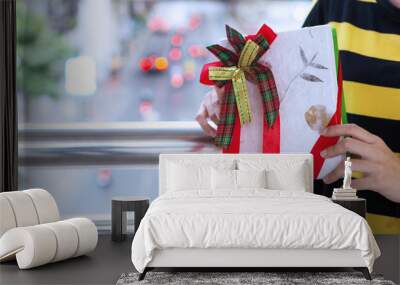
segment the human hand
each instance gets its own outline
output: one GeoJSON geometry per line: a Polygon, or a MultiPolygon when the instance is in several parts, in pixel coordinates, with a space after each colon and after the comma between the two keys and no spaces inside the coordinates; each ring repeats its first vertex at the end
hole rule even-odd
{"type": "Polygon", "coordinates": [[[221,99],[224,93],[224,87],[213,87],[213,89],[205,95],[204,99],[201,104],[198,112],[196,116],[196,121],[199,123],[205,134],[214,137],[216,136],[216,129],[210,125],[209,120],[213,121],[217,125],[219,121],[221,99]]]}
{"type": "MultiPolygon", "coordinates": [[[[381,138],[354,124],[345,124],[343,125],[337,125],[328,127],[321,132],[321,135],[329,137],[341,136],[345,137],[335,145],[327,148],[321,152],[321,156],[325,158],[330,158],[340,155],[344,155],[348,152],[359,156],[352,160],[352,170],[362,172],[364,177],[352,180],[352,186],[357,189],[370,190],[377,192],[389,199],[396,202],[400,202],[400,158],[393,153],[381,138]]],[[[325,183],[329,184],[334,182],[343,176],[344,170],[344,165],[342,162],[338,167],[329,174],[323,179],[325,183]]]]}

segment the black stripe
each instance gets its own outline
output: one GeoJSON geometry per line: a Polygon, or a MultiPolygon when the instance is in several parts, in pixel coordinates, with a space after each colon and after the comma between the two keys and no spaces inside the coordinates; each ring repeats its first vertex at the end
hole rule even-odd
{"type": "Polygon", "coordinates": [[[399,21],[398,17],[393,11],[395,8],[386,0],[379,0],[378,4],[363,2],[355,0],[319,0],[315,5],[304,22],[303,27],[327,24],[332,21],[339,22],[346,22],[363,29],[383,33],[396,34],[400,34],[399,21]]]}
{"type": "Polygon", "coordinates": [[[373,191],[363,190],[365,191],[358,191],[357,194],[360,198],[365,198],[367,201],[367,212],[372,214],[376,214],[400,218],[400,203],[396,203],[385,198],[385,197],[378,193],[373,191]]]}
{"type": "Polygon", "coordinates": [[[338,22],[346,22],[363,29],[375,31],[382,33],[400,34],[399,23],[393,19],[390,13],[384,8],[382,4],[369,3],[353,0],[319,0],[327,3],[326,18],[327,22],[333,21],[338,22]]]}
{"type": "MultiPolygon", "coordinates": [[[[391,150],[395,152],[400,153],[400,121],[396,120],[383,119],[365,116],[353,114],[348,113],[347,115],[349,123],[354,123],[383,139],[387,145],[391,150]]],[[[400,105],[399,107],[399,113],[400,111],[400,105]]]]}
{"type": "Polygon", "coordinates": [[[345,80],[385,87],[400,88],[400,62],[378,59],[347,51],[340,51],[340,58],[342,63],[343,79],[345,80]]]}
{"type": "Polygon", "coordinates": [[[400,23],[400,10],[399,8],[394,6],[395,5],[391,3],[391,0],[377,0],[377,1],[382,8],[385,9],[388,14],[391,18],[399,23],[400,23]]]}

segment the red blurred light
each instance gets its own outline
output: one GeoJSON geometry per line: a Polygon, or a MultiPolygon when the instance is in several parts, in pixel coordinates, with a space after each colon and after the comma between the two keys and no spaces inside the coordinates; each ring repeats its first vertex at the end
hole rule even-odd
{"type": "Polygon", "coordinates": [[[170,59],[176,61],[180,59],[181,59],[182,55],[182,53],[180,49],[178,48],[172,48],[169,53],[169,55],[170,59]]]}
{"type": "Polygon", "coordinates": [[[102,177],[110,177],[111,175],[111,171],[108,169],[102,169],[101,171],[100,169],[99,176],[102,177]]]}
{"type": "Polygon", "coordinates": [[[196,58],[197,57],[201,57],[206,55],[206,52],[201,46],[197,45],[192,45],[188,48],[188,52],[190,55],[191,56],[196,58]]]}
{"type": "Polygon", "coordinates": [[[188,52],[192,57],[197,57],[198,53],[198,47],[195,45],[193,45],[189,47],[188,52]]]}
{"type": "Polygon", "coordinates": [[[142,71],[147,72],[151,70],[153,66],[153,61],[149,58],[142,58],[139,63],[139,65],[142,71]]]}
{"type": "Polygon", "coordinates": [[[183,37],[181,35],[177,34],[176,34],[172,36],[171,40],[171,44],[174,46],[181,46],[183,42],[183,37]]]}
{"type": "Polygon", "coordinates": [[[103,169],[99,170],[96,176],[96,182],[99,188],[107,188],[111,185],[112,181],[112,173],[110,169],[103,169]]]}
{"type": "Polygon", "coordinates": [[[152,31],[154,32],[159,31],[164,32],[168,31],[169,27],[168,23],[163,19],[160,17],[154,17],[147,23],[147,27],[152,31]]]}
{"type": "Polygon", "coordinates": [[[148,101],[142,101],[140,104],[139,109],[140,113],[146,113],[152,110],[152,102],[148,101]]]}
{"type": "Polygon", "coordinates": [[[198,28],[201,23],[201,16],[199,15],[192,15],[190,19],[189,20],[189,26],[191,30],[195,30],[194,29],[198,28]]]}
{"type": "Polygon", "coordinates": [[[173,74],[171,78],[171,84],[174,88],[178,88],[182,87],[183,83],[184,83],[184,79],[182,75],[180,74],[173,74]]]}

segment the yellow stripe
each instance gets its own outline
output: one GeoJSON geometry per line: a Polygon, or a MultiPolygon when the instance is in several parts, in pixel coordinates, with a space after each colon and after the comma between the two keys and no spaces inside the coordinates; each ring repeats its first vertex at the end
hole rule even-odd
{"type": "Polygon", "coordinates": [[[373,3],[377,3],[377,1],[375,0],[357,0],[360,2],[373,3]]]}
{"type": "Polygon", "coordinates": [[[381,33],[362,29],[345,22],[340,23],[336,22],[330,22],[329,24],[337,30],[338,44],[340,50],[346,50],[366,56],[382,59],[396,61],[400,61],[400,35],[395,34],[381,33]]]}
{"type": "Polygon", "coordinates": [[[353,171],[352,174],[352,178],[359,179],[359,178],[363,178],[363,172],[357,171],[353,171]]]}
{"type": "Polygon", "coordinates": [[[346,107],[346,111],[350,113],[386,119],[400,120],[400,89],[395,88],[383,87],[365,84],[349,81],[343,81],[343,86],[345,97],[346,107]]]}
{"type": "Polygon", "coordinates": [[[396,235],[400,234],[400,218],[391,217],[382,215],[373,214],[367,213],[367,219],[368,223],[372,230],[374,234],[381,234],[396,235]]]}

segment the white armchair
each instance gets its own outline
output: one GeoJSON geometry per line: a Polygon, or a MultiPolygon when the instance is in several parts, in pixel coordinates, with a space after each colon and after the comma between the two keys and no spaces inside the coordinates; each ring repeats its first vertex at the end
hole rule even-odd
{"type": "Polygon", "coordinates": [[[76,218],[60,221],[59,211],[56,202],[50,193],[42,189],[29,189],[31,190],[8,192],[0,193],[0,262],[16,259],[20,269],[26,269],[83,255],[95,249],[97,244],[98,236],[97,228],[92,221],[86,218],[76,218]]]}

